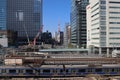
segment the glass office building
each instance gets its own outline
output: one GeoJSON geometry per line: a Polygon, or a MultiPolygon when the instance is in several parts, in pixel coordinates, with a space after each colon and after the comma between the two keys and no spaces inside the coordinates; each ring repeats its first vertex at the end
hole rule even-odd
{"type": "Polygon", "coordinates": [[[0,0],[0,30],[6,30],[6,0],[0,0]]]}
{"type": "Polygon", "coordinates": [[[86,45],[86,6],[88,5],[89,1],[90,0],[71,0],[71,21],[70,19],[71,25],[71,41],[72,45],[74,45],[78,47],[85,47],[86,45]]]}
{"type": "MultiPolygon", "coordinates": [[[[42,28],[42,0],[7,0],[7,5],[6,3],[7,11],[7,22],[6,26],[7,24],[7,29],[9,30],[16,31],[18,36],[17,41],[18,39],[18,44],[23,44],[28,43],[27,41],[27,37],[29,37],[30,41],[34,41],[33,40],[40,28],[41,26],[42,28]]],[[[2,0],[4,1],[6,0],[2,0]]]]}

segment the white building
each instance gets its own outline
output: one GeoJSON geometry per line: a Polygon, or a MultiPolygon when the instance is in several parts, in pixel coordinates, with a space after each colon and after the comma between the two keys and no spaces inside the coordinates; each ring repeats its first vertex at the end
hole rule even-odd
{"type": "MultiPolygon", "coordinates": [[[[91,35],[87,34],[87,38],[89,38],[90,36],[91,40],[89,41],[88,42],[87,46],[94,45],[94,46],[97,50],[98,48],[99,54],[107,53],[107,56],[109,56],[109,54],[114,47],[117,47],[115,48],[120,49],[120,0],[91,0],[89,1],[90,3],[90,9],[86,8],[87,10],[87,25],[88,23],[87,27],[90,27],[86,30],[88,31],[89,30],[92,32],[89,34],[91,35]]],[[[88,40],[90,39],[86,39],[88,40]]]]}
{"type": "Polygon", "coordinates": [[[4,36],[0,36],[0,45],[4,47],[8,47],[8,38],[4,36]]]}
{"type": "Polygon", "coordinates": [[[91,8],[89,4],[86,8],[87,14],[86,18],[87,22],[87,48],[90,48],[90,45],[92,45],[91,42],[91,19],[90,21],[91,17],[90,15],[91,13],[91,8]]]}

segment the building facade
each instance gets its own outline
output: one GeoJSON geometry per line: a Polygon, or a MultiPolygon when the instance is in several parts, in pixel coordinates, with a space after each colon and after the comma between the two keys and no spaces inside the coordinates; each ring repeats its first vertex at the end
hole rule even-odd
{"type": "Polygon", "coordinates": [[[75,45],[80,48],[83,47],[87,46],[86,45],[86,6],[87,6],[89,1],[87,0],[71,0],[71,4],[72,2],[71,7],[71,21],[70,19],[71,25],[71,42],[74,46],[75,45]]]}
{"type": "Polygon", "coordinates": [[[41,42],[42,42],[46,44],[52,44],[52,33],[47,31],[45,33],[44,31],[41,35],[41,42]]]}
{"type": "MultiPolygon", "coordinates": [[[[91,19],[88,18],[87,20],[89,21],[86,21],[91,23],[88,23],[90,28],[91,32],[90,36],[88,34],[89,38],[91,36],[91,42],[90,40],[91,45],[92,45],[96,48],[98,49],[100,55],[101,54],[106,54],[106,52],[108,57],[110,52],[111,54],[111,51],[115,48],[120,49],[120,1],[118,0],[93,0],[95,1],[91,0],[90,0],[91,14],[87,13],[90,17],[91,15],[91,19]]],[[[88,13],[89,12],[88,10],[90,9],[87,9],[88,13]]]]}
{"type": "Polygon", "coordinates": [[[18,44],[17,42],[18,45],[23,44],[28,44],[28,41],[33,41],[33,40],[35,36],[38,32],[40,28],[40,26],[41,28],[43,24],[42,23],[42,0],[0,0],[0,30],[10,30],[18,33],[16,34],[18,35],[16,41],[17,39],[18,44]]]}
{"type": "Polygon", "coordinates": [[[67,46],[70,45],[70,38],[71,32],[71,28],[69,24],[70,23],[66,23],[65,25],[64,34],[64,43],[65,47],[69,47],[67,46]]]}
{"type": "Polygon", "coordinates": [[[42,25],[42,0],[7,0],[7,29],[10,30],[17,31],[18,37],[18,41],[19,43],[17,44],[23,44],[28,43],[27,38],[29,38],[29,40],[33,40],[33,39],[39,30],[42,25]]]}
{"type": "Polygon", "coordinates": [[[0,0],[0,30],[6,30],[6,0],[0,0]]]}

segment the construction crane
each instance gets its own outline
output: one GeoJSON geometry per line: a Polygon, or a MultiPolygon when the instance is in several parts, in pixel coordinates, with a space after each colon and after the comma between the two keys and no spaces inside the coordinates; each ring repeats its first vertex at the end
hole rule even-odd
{"type": "Polygon", "coordinates": [[[25,26],[24,24],[24,28],[26,35],[28,43],[27,47],[26,45],[24,46],[19,46],[20,49],[22,49],[22,51],[35,51],[35,49],[36,41],[42,31],[43,26],[41,26],[36,36],[35,36],[33,41],[30,41],[29,38],[28,34],[26,30],[25,26]]]}
{"type": "Polygon", "coordinates": [[[44,26],[41,26],[36,36],[35,37],[33,42],[34,46],[36,45],[36,41],[42,31],[43,27],[44,26]]]}

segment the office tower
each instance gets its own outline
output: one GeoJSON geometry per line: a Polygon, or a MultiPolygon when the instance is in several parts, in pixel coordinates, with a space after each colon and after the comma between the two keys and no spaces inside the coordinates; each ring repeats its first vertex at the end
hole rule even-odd
{"type": "Polygon", "coordinates": [[[92,45],[96,48],[100,55],[101,54],[106,54],[106,52],[108,57],[110,52],[111,53],[113,49],[113,48],[120,49],[120,0],[90,0],[90,8],[87,8],[87,10],[91,9],[91,13],[89,13],[89,11],[88,12],[88,17],[91,16],[91,19],[87,19],[90,25],[89,25],[91,33],[90,35],[91,37],[91,42],[90,40],[91,45],[92,45]]]}
{"type": "Polygon", "coordinates": [[[0,0],[0,30],[6,30],[6,0],[0,0]]]}
{"type": "Polygon", "coordinates": [[[71,17],[70,21],[71,27],[71,44],[76,46],[77,47],[82,48],[80,47],[85,47],[86,45],[86,7],[88,4],[88,0],[71,0],[71,4],[72,2],[71,7],[71,17]]]}
{"type": "MultiPolygon", "coordinates": [[[[7,25],[7,29],[9,30],[16,31],[18,36],[19,37],[15,40],[18,40],[18,43],[19,45],[27,43],[27,45],[29,40],[32,41],[33,41],[33,40],[40,28],[41,26],[42,28],[42,0],[6,0],[6,4],[7,10],[6,8],[7,12],[6,10],[7,17],[6,15],[7,18],[6,19],[7,24],[5,25],[7,25]]],[[[1,4],[1,0],[0,2],[1,4]]]]}
{"type": "Polygon", "coordinates": [[[64,34],[64,46],[67,47],[68,47],[69,44],[70,46],[70,40],[71,28],[69,24],[70,23],[66,23],[65,25],[64,34]]]}

